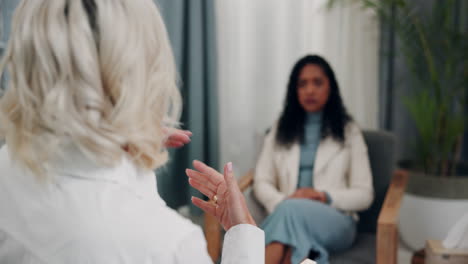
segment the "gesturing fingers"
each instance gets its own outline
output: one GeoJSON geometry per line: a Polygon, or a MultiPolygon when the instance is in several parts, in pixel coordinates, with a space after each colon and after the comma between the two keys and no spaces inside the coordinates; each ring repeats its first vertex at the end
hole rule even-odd
{"type": "Polygon", "coordinates": [[[186,169],[186,173],[189,178],[193,179],[205,184],[209,188],[213,190],[214,191],[216,191],[216,189],[219,184],[220,183],[215,181],[217,180],[214,180],[208,175],[189,169],[186,169]]]}
{"type": "Polygon", "coordinates": [[[222,175],[212,168],[208,166],[202,162],[195,160],[193,163],[195,169],[201,173],[209,177],[210,181],[216,185],[216,186],[223,182],[224,180],[222,175]]]}
{"type": "Polygon", "coordinates": [[[175,131],[174,133],[169,136],[169,140],[182,142],[183,143],[187,143],[191,141],[189,134],[185,133],[182,131],[175,131]]]}
{"type": "Polygon", "coordinates": [[[224,178],[226,182],[228,189],[235,187],[236,181],[232,178],[234,178],[233,173],[233,167],[232,162],[230,162],[226,164],[224,168],[224,178]]]}
{"type": "Polygon", "coordinates": [[[166,140],[165,146],[168,148],[177,148],[181,147],[185,145],[186,144],[180,141],[170,140],[168,140],[167,142],[166,140]]]}
{"type": "Polygon", "coordinates": [[[211,189],[205,185],[205,184],[194,179],[190,178],[189,180],[189,184],[193,187],[198,190],[210,199],[214,199],[212,198],[216,195],[216,191],[215,189],[211,189]]]}
{"type": "Polygon", "coordinates": [[[205,212],[210,214],[214,216],[216,216],[216,205],[213,204],[209,202],[203,201],[203,200],[196,197],[192,197],[192,202],[194,205],[198,207],[205,212]]]}
{"type": "Polygon", "coordinates": [[[190,131],[186,131],[178,129],[171,129],[166,127],[164,128],[163,129],[163,133],[167,135],[167,138],[165,142],[165,147],[170,148],[178,148],[190,143],[192,134],[190,131]]]}

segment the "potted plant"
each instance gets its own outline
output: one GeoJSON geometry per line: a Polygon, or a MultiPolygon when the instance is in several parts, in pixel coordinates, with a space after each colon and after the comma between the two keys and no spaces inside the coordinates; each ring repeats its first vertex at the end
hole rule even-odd
{"type": "MultiPolygon", "coordinates": [[[[443,239],[451,225],[468,210],[468,166],[460,160],[462,144],[467,122],[468,72],[468,33],[455,25],[458,14],[468,15],[457,9],[461,2],[456,0],[426,1],[424,5],[433,5],[427,10],[420,10],[414,5],[415,1],[405,0],[355,0],[365,8],[374,10],[382,21],[393,27],[398,39],[398,54],[402,56],[409,71],[412,90],[402,100],[417,130],[418,138],[414,145],[415,158],[409,162],[401,162],[402,167],[410,171],[410,178],[402,209],[400,221],[400,232],[404,242],[414,250],[422,248],[426,239],[443,239]]],[[[330,6],[343,1],[330,0],[330,6]]]]}

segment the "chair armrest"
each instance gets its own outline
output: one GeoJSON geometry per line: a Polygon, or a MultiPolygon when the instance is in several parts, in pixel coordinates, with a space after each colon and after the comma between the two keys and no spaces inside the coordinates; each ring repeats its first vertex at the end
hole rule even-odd
{"type": "Polygon", "coordinates": [[[378,219],[377,238],[377,264],[397,264],[398,236],[398,232],[397,228],[398,226],[399,212],[402,200],[408,181],[408,171],[399,170],[394,173],[393,178],[388,190],[378,219]]]}
{"type": "Polygon", "coordinates": [[[248,187],[249,187],[253,184],[254,178],[254,169],[251,169],[243,176],[238,180],[238,186],[242,193],[246,191],[248,187]]]}
{"type": "MultiPolygon", "coordinates": [[[[222,241],[221,236],[222,229],[220,225],[215,217],[209,214],[205,213],[204,216],[204,230],[207,243],[208,252],[214,263],[220,258],[222,246],[221,245],[222,241]]],[[[238,180],[238,186],[243,193],[248,187],[252,185],[254,177],[254,170],[252,169],[238,180]]]]}

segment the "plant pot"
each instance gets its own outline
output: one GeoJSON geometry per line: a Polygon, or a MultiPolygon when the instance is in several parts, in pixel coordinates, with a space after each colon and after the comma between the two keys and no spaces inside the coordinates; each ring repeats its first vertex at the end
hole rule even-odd
{"type": "Polygon", "coordinates": [[[426,175],[419,173],[410,173],[408,187],[403,199],[400,217],[399,230],[400,236],[403,242],[411,249],[415,251],[424,248],[427,239],[441,240],[445,239],[449,230],[468,210],[468,177],[464,176],[452,177],[441,177],[426,175]]]}

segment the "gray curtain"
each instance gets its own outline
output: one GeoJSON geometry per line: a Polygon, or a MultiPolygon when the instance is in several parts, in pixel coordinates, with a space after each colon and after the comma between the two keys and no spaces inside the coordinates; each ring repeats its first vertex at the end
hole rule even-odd
{"type": "MultiPolygon", "coordinates": [[[[214,0],[156,0],[164,17],[174,51],[182,83],[180,88],[184,99],[184,109],[182,117],[183,128],[193,131],[192,142],[184,148],[171,152],[171,159],[168,165],[157,172],[158,178],[158,188],[161,195],[168,205],[174,208],[189,204],[191,194],[201,196],[188,185],[185,169],[191,166],[192,160],[197,159],[205,162],[217,168],[218,162],[218,116],[216,78],[216,44],[215,37],[214,0]]],[[[200,212],[192,206],[192,213],[200,212]]]]}
{"type": "MultiPolygon", "coordinates": [[[[0,0],[0,57],[2,56],[6,42],[10,33],[11,23],[11,19],[14,10],[20,1],[21,0],[0,0]]],[[[0,97],[3,93],[3,89],[5,89],[6,75],[0,73],[0,97]]]]}
{"type": "MultiPolygon", "coordinates": [[[[397,156],[399,160],[405,160],[412,159],[415,153],[411,147],[418,136],[416,128],[405,106],[403,105],[402,98],[409,95],[412,90],[410,78],[411,73],[407,67],[404,58],[399,51],[399,40],[392,27],[385,23],[381,23],[380,60],[380,107],[379,111],[380,115],[380,128],[394,132],[398,138],[397,149],[397,156]]],[[[457,26],[461,29],[466,31],[468,28],[468,1],[460,0],[456,2],[458,12],[455,18],[457,26]]],[[[435,2],[441,0],[409,0],[410,3],[418,7],[416,12],[429,12],[435,2]]],[[[466,133],[464,139],[463,154],[462,159],[468,160],[468,133],[466,133]]],[[[392,11],[395,18],[397,16],[395,7],[392,11]]]]}
{"type": "Polygon", "coordinates": [[[0,39],[2,41],[6,41],[8,38],[10,31],[11,24],[10,26],[10,24],[12,15],[14,10],[18,4],[19,4],[20,0],[0,0],[0,12],[2,20],[0,23],[3,27],[1,27],[2,31],[2,36],[0,39]]]}

